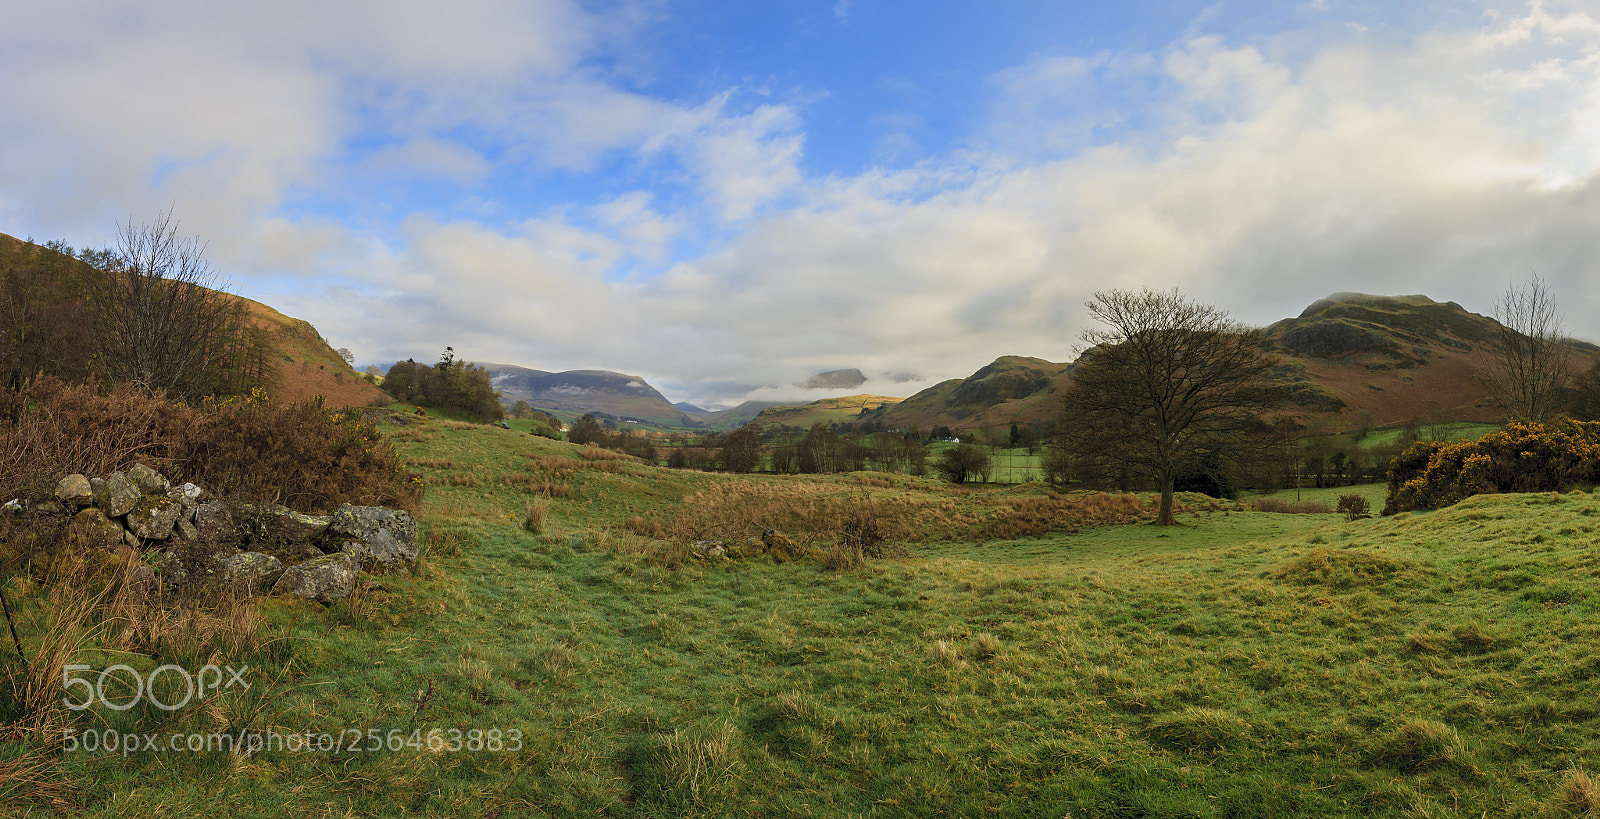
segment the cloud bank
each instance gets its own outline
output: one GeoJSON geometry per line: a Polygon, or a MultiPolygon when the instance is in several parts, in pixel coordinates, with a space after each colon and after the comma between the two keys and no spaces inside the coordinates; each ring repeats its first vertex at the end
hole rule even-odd
{"type": "MultiPolygon", "coordinates": [[[[0,104],[0,231],[102,244],[119,220],[173,207],[240,292],[309,321],[365,363],[431,357],[448,344],[467,357],[553,370],[599,368],[642,375],[674,399],[709,405],[774,394],[820,370],[857,366],[889,395],[971,372],[1004,353],[1065,360],[1074,355],[1089,294],[1108,287],[1176,287],[1258,324],[1279,319],[1332,292],[1422,293],[1484,312],[1508,282],[1536,272],[1553,285],[1578,336],[1598,338],[1600,216],[1600,19],[1575,4],[1507,4],[1427,27],[1368,24],[1310,5],[1277,31],[1244,31],[1198,18],[1183,37],[1151,49],[1021,55],[982,81],[966,127],[912,163],[817,170],[805,152],[821,87],[785,93],[745,76],[695,96],[654,88],[648,41],[665,10],[652,3],[619,3],[602,15],[563,0],[456,3],[444,17],[432,3],[284,3],[249,9],[202,3],[124,4],[87,1],[25,8],[0,39],[0,104]]],[[[839,3],[841,26],[858,15],[839,3]]]]}

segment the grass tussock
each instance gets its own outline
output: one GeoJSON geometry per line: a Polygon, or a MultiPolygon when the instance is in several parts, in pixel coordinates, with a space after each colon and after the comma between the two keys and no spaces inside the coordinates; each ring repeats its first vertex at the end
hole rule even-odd
{"type": "Polygon", "coordinates": [[[1266,574],[1270,577],[1301,585],[1324,585],[1339,589],[1379,585],[1416,575],[1421,571],[1416,564],[1381,553],[1352,549],[1319,548],[1266,574]]]}
{"type": "MultiPolygon", "coordinates": [[[[1057,533],[1073,533],[1085,526],[1126,524],[1153,519],[1157,507],[1135,493],[1096,493],[1074,497],[1035,497],[1010,500],[990,515],[979,528],[978,533],[982,538],[1004,540],[1057,533]]],[[[1174,512],[1192,511],[1188,505],[1175,500],[1174,512]]]]}
{"type": "Polygon", "coordinates": [[[1455,728],[1430,720],[1414,719],[1402,724],[1381,740],[1376,751],[1376,757],[1382,764],[1410,773],[1447,765],[1465,765],[1468,761],[1466,745],[1455,728]]]}
{"type": "Polygon", "coordinates": [[[1200,707],[1189,707],[1177,712],[1163,715],[1152,721],[1147,733],[1153,742],[1186,753],[1218,753],[1245,743],[1249,739],[1251,732],[1249,723],[1221,709],[1200,707]]]}
{"type": "Polygon", "coordinates": [[[1253,501],[1251,505],[1256,511],[1268,513],[1287,514],[1326,514],[1335,511],[1324,503],[1313,501],[1306,501],[1296,502],[1270,496],[1266,496],[1253,501]]]}
{"type": "Polygon", "coordinates": [[[855,562],[848,549],[875,558],[904,553],[897,545],[926,535],[926,505],[904,498],[875,498],[861,494],[840,497],[823,487],[748,481],[727,481],[694,493],[668,515],[651,518],[632,516],[625,522],[630,531],[640,536],[690,544],[714,541],[740,544],[771,529],[794,541],[802,552],[831,553],[832,545],[845,548],[831,560],[843,567],[855,562]]]}
{"type": "Polygon", "coordinates": [[[527,531],[536,533],[542,530],[549,507],[549,502],[543,498],[537,498],[525,504],[524,513],[523,528],[527,531]]]}
{"type": "Polygon", "coordinates": [[[630,462],[636,459],[632,456],[624,452],[604,448],[591,444],[583,447],[577,453],[583,460],[591,462],[604,461],[623,461],[630,462]]]}
{"type": "Polygon", "coordinates": [[[627,763],[634,797],[643,802],[660,804],[669,809],[703,808],[732,792],[739,783],[740,764],[736,754],[737,730],[728,722],[720,721],[703,728],[678,729],[670,733],[658,733],[641,738],[628,753],[627,763]]]}
{"type": "Polygon", "coordinates": [[[1600,783],[1583,770],[1574,768],[1565,772],[1549,805],[1549,812],[1559,817],[1600,817],[1600,783]]]}

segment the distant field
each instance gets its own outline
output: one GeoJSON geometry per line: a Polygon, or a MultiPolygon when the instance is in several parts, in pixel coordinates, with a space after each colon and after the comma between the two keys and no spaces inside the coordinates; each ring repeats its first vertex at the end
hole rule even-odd
{"type": "MultiPolygon", "coordinates": [[[[1548,815],[1600,768],[1600,712],[1592,693],[1600,628],[1600,498],[1587,493],[1479,497],[1438,512],[1347,522],[1339,515],[1266,514],[1187,495],[1178,527],[1090,526],[1007,541],[981,537],[985,521],[1050,497],[1038,487],[962,488],[890,474],[737,477],[665,470],[521,433],[432,422],[392,433],[430,488],[421,522],[429,550],[423,571],[329,608],[272,600],[267,613],[286,639],[252,660],[257,699],[184,724],[296,731],[399,731],[399,748],[348,754],[276,751],[256,755],[68,754],[63,768],[77,783],[74,815],[440,816],[945,816],[1442,817],[1548,815]],[[698,559],[632,531],[710,507],[792,513],[826,503],[875,504],[885,524],[908,534],[906,555],[836,572],[812,561],[698,559]],[[480,751],[406,746],[405,736],[478,731],[480,751]],[[530,500],[546,504],[540,532],[523,529],[530,500]]],[[[1306,500],[1353,490],[1302,490],[1306,500]]]]}

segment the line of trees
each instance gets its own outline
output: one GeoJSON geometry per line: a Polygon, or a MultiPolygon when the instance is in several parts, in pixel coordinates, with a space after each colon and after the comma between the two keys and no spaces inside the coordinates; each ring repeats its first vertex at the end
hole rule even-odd
{"type": "Polygon", "coordinates": [[[218,275],[205,258],[205,244],[181,233],[171,209],[149,223],[119,223],[114,248],[76,251],[64,242],[53,241],[41,246],[29,242],[0,259],[0,336],[5,342],[0,357],[7,386],[17,390],[23,379],[43,373],[74,382],[95,374],[108,384],[128,383],[147,394],[161,393],[180,400],[246,392],[252,387],[267,386],[271,376],[265,334],[251,322],[245,301],[223,293],[218,275]]]}
{"type": "Polygon", "coordinates": [[[469,362],[457,361],[452,347],[447,347],[436,364],[428,366],[409,359],[392,365],[384,378],[383,388],[396,399],[454,413],[480,423],[498,421],[504,417],[504,409],[487,370],[469,362]]]}

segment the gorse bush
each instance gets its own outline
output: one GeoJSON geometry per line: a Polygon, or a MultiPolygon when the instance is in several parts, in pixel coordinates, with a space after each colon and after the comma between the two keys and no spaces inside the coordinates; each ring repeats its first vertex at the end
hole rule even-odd
{"type": "Polygon", "coordinates": [[[1577,483],[1594,482],[1600,474],[1600,423],[1565,420],[1549,424],[1520,421],[1512,422],[1506,429],[1485,435],[1476,442],[1416,442],[1403,451],[1391,464],[1385,515],[1417,509],[1438,509],[1475,494],[1496,493],[1562,491],[1577,483]]]}

